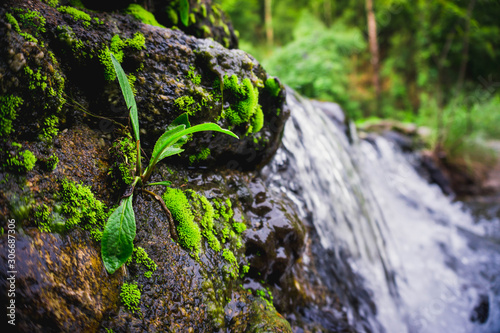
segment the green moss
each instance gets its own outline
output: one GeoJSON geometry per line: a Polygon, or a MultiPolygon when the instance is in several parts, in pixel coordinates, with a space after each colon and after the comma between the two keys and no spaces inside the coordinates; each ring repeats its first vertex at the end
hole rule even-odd
{"type": "Polygon", "coordinates": [[[194,197],[201,203],[201,208],[203,209],[204,213],[200,221],[202,228],[202,235],[206,238],[209,245],[215,252],[219,252],[221,249],[221,245],[214,233],[214,223],[215,211],[212,205],[205,196],[201,195],[195,193],[194,197]]]}
{"type": "Polygon", "coordinates": [[[196,17],[194,13],[190,13],[189,16],[189,20],[190,24],[192,24],[196,23],[196,17]]]}
{"type": "Polygon", "coordinates": [[[195,67],[191,66],[190,65],[190,70],[189,70],[187,75],[188,79],[190,79],[195,85],[199,85],[201,82],[201,75],[195,75],[195,71],[194,73],[195,67]]]}
{"type": "Polygon", "coordinates": [[[81,0],[70,0],[69,2],[71,6],[83,9],[85,9],[85,7],[82,2],[81,0]]]}
{"type": "Polygon", "coordinates": [[[271,96],[278,97],[279,94],[281,90],[281,88],[277,80],[276,79],[271,77],[272,78],[268,78],[265,82],[265,89],[267,89],[271,95],[271,96]]]}
{"type": "Polygon", "coordinates": [[[168,188],[167,189],[163,196],[164,201],[167,207],[171,212],[174,218],[178,223],[177,230],[180,243],[183,247],[193,252],[196,257],[198,256],[201,243],[201,232],[199,226],[194,221],[194,217],[188,200],[182,190],[178,189],[168,188]]]}
{"type": "Polygon", "coordinates": [[[72,16],[75,21],[82,21],[82,23],[85,27],[89,27],[91,22],[91,18],[90,15],[84,12],[73,7],[67,6],[61,6],[57,8],[58,11],[62,13],[66,13],[72,16]]]}
{"type": "MultiPolygon", "coordinates": [[[[18,146],[15,154],[8,153],[6,164],[7,168],[12,171],[21,172],[21,173],[31,171],[34,167],[36,163],[37,159],[33,153],[29,150],[25,150],[19,153],[20,148],[18,146]]],[[[15,147],[17,146],[12,145],[15,147]]]]}
{"type": "Polygon", "coordinates": [[[7,22],[11,25],[15,32],[21,33],[21,30],[19,24],[17,20],[13,15],[9,13],[5,13],[5,17],[7,22]]]}
{"type": "Polygon", "coordinates": [[[207,9],[205,3],[202,3],[200,7],[201,9],[201,13],[203,18],[206,18],[207,16],[207,9]]]}
{"type": "Polygon", "coordinates": [[[246,229],[246,224],[242,222],[234,222],[233,225],[233,227],[238,234],[239,234],[243,233],[246,229]]]}
{"type": "Polygon", "coordinates": [[[45,23],[46,25],[46,20],[39,12],[27,9],[21,8],[15,8],[13,9],[19,18],[20,24],[23,28],[30,28],[36,31],[36,33],[46,33],[45,23]]]}
{"type": "Polygon", "coordinates": [[[5,96],[0,96],[0,136],[7,136],[13,131],[12,122],[16,119],[17,115],[17,110],[23,103],[23,98],[11,95],[7,95],[5,96]]]}
{"type": "Polygon", "coordinates": [[[130,136],[126,136],[114,142],[110,150],[111,156],[114,161],[110,169],[110,173],[113,178],[113,187],[120,190],[124,190],[126,186],[132,184],[134,177],[137,156],[136,153],[136,146],[130,136]]]}
{"type": "Polygon", "coordinates": [[[201,109],[200,105],[196,103],[192,96],[184,96],[177,98],[174,102],[174,104],[180,112],[184,113],[184,112],[188,114],[189,115],[195,115],[198,111],[202,110],[201,109]]]}
{"type": "Polygon", "coordinates": [[[59,1],[57,0],[41,0],[45,3],[52,7],[56,8],[59,3],[59,1]]]}
{"type": "Polygon", "coordinates": [[[52,171],[55,170],[59,162],[59,159],[55,153],[45,160],[45,166],[48,171],[52,171]]]}
{"type": "Polygon", "coordinates": [[[57,136],[58,132],[58,128],[59,120],[57,116],[53,115],[48,117],[44,120],[44,127],[41,134],[41,139],[47,142],[48,142],[52,141],[55,136],[57,136]]]}
{"type": "Polygon", "coordinates": [[[252,86],[250,79],[246,78],[239,84],[238,79],[234,74],[230,77],[224,75],[224,91],[230,93],[235,101],[230,107],[224,110],[224,117],[229,120],[232,125],[239,125],[246,122],[249,122],[252,116],[257,112],[258,106],[258,89],[252,86]]]}
{"type": "Polygon", "coordinates": [[[51,232],[51,226],[50,228],[51,220],[51,212],[48,206],[44,204],[41,206],[39,206],[34,215],[35,217],[35,221],[37,224],[41,232],[51,232]]]}
{"type": "Polygon", "coordinates": [[[59,194],[59,199],[63,202],[62,207],[62,212],[67,218],[65,225],[67,230],[77,225],[90,232],[92,238],[99,242],[102,237],[102,231],[109,214],[105,212],[106,206],[100,201],[96,199],[91,191],[90,187],[77,184],[67,180],[62,180],[62,189],[59,194]]]}
{"type": "Polygon", "coordinates": [[[141,247],[134,247],[133,254],[132,258],[139,264],[140,264],[144,265],[147,269],[147,270],[144,274],[147,278],[151,277],[153,272],[156,271],[157,267],[156,263],[151,259],[145,250],[141,247]]]}
{"type": "Polygon", "coordinates": [[[259,132],[262,128],[264,123],[264,115],[262,109],[260,105],[258,105],[256,111],[251,120],[251,125],[249,128],[249,132],[255,133],[259,132]]]}
{"type": "Polygon", "coordinates": [[[112,62],[110,57],[109,52],[112,52],[116,59],[121,63],[123,60],[124,54],[123,50],[128,47],[133,49],[140,50],[145,49],[145,38],[143,34],[139,32],[137,32],[132,39],[122,39],[119,35],[115,35],[112,37],[110,47],[106,46],[98,53],[98,57],[101,63],[104,67],[105,80],[111,81],[115,80],[116,76],[112,62]]]}
{"type": "Polygon", "coordinates": [[[238,276],[239,266],[234,254],[231,250],[225,249],[224,249],[222,254],[224,258],[224,259],[228,261],[230,265],[226,268],[226,272],[230,274],[234,279],[238,276]]]}
{"type": "Polygon", "coordinates": [[[130,4],[126,10],[124,11],[128,14],[130,14],[143,23],[159,27],[166,28],[158,22],[153,14],[142,7],[141,5],[137,4],[130,4]]]}
{"type": "Polygon", "coordinates": [[[207,25],[203,25],[201,28],[201,31],[202,29],[204,36],[202,36],[206,38],[212,35],[211,29],[207,25]]]}
{"type": "Polygon", "coordinates": [[[129,83],[131,87],[132,91],[135,97],[136,93],[137,95],[137,90],[134,85],[135,85],[136,80],[137,80],[136,76],[132,74],[128,74],[127,77],[129,83]]]}
{"type": "Polygon", "coordinates": [[[198,154],[189,156],[189,157],[190,164],[204,160],[206,160],[210,154],[210,149],[208,148],[203,148],[198,154]]]}
{"type": "Polygon", "coordinates": [[[138,287],[137,283],[124,283],[121,288],[121,292],[120,294],[121,300],[127,309],[135,313],[135,311],[140,311],[140,308],[139,308],[141,293],[138,287]]]}
{"type": "MultiPolygon", "coordinates": [[[[66,101],[63,97],[64,85],[64,79],[59,72],[55,72],[53,77],[49,79],[46,74],[43,74],[40,68],[35,71],[28,66],[24,67],[24,72],[28,78],[28,88],[31,90],[36,90],[40,89],[45,96],[51,97],[55,97],[58,101],[57,108],[59,112],[66,101]]],[[[45,105],[45,109],[49,106],[45,105]]]]}

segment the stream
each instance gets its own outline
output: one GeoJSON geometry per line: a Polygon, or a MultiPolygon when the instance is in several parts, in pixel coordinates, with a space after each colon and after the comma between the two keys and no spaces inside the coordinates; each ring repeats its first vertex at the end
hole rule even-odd
{"type": "MultiPolygon", "coordinates": [[[[287,102],[292,112],[285,128],[282,145],[271,163],[262,170],[262,175],[274,193],[285,195],[294,202],[301,219],[308,221],[318,241],[312,241],[313,257],[303,259],[305,263],[313,261],[324,284],[338,296],[345,305],[349,321],[356,330],[363,332],[500,332],[500,222],[496,217],[479,219],[474,217],[461,202],[454,202],[435,185],[428,184],[415,170],[416,157],[399,151],[395,144],[381,137],[373,137],[369,140],[359,140],[353,128],[344,128],[342,111],[332,103],[322,105],[302,98],[288,88],[287,102]]],[[[318,315],[311,314],[315,309],[308,309],[303,320],[318,320],[318,315]]],[[[324,319],[323,327],[334,331],[324,319]]]]}

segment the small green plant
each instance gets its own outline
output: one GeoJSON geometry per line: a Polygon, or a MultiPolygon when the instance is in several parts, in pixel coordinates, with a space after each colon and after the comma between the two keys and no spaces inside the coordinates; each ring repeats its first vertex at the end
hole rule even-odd
{"type": "Polygon", "coordinates": [[[133,182],[125,194],[119,206],[110,216],[105,226],[101,242],[101,253],[105,267],[111,275],[129,259],[133,252],[133,243],[136,233],[136,226],[134,212],[132,206],[133,194],[136,187],[158,200],[169,217],[171,236],[176,238],[172,215],[160,196],[146,189],[145,186],[156,185],[171,185],[168,181],[152,183],[147,183],[157,163],[165,158],[183,152],[182,145],[186,143],[190,135],[196,132],[207,131],[217,131],[238,138],[235,134],[213,123],[207,123],[191,126],[186,113],[177,117],[155,144],[148,166],[143,170],[141,165],[139,127],[137,107],[131,87],[126,75],[118,61],[113,54],[109,53],[121,89],[127,106],[129,110],[132,127],[133,137],[136,143],[136,171],[133,182]]]}

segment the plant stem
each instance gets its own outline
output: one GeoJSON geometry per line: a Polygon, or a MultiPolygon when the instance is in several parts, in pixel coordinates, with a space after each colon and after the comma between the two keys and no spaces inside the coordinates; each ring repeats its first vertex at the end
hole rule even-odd
{"type": "Polygon", "coordinates": [[[137,156],[136,161],[137,159],[136,166],[136,176],[141,177],[142,170],[141,169],[141,153],[140,140],[137,140],[136,143],[136,148],[137,156]]]}
{"type": "Polygon", "coordinates": [[[169,224],[170,233],[172,238],[176,241],[178,241],[177,232],[176,234],[173,218],[169,209],[167,208],[165,203],[161,197],[157,194],[151,191],[145,189],[141,189],[143,192],[148,194],[156,199],[160,204],[162,208],[165,212],[166,213],[169,224]]]}

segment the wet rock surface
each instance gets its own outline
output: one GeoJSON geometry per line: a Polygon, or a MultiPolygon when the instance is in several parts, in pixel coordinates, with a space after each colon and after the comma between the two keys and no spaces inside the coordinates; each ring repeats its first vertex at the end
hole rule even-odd
{"type": "MultiPolygon", "coordinates": [[[[146,25],[127,15],[78,8],[76,17],[59,7],[69,4],[63,0],[53,8],[44,2],[34,1],[8,1],[0,6],[0,96],[9,110],[0,114],[13,128],[2,128],[0,157],[3,162],[0,166],[0,227],[6,233],[9,219],[15,219],[18,281],[18,331],[45,332],[55,331],[130,332],[176,331],[181,332],[291,332],[290,319],[298,318],[293,325],[307,329],[325,329],[323,323],[301,326],[300,316],[324,316],[326,324],[331,318],[322,311],[311,313],[312,308],[322,305],[323,287],[314,281],[314,267],[302,262],[312,252],[304,221],[299,220],[291,200],[272,194],[257,170],[271,158],[280,144],[281,133],[289,113],[285,100],[285,90],[277,79],[270,78],[254,58],[239,50],[228,50],[224,46],[235,46],[234,33],[220,13],[220,19],[226,28],[216,18],[212,36],[223,44],[186,35],[183,31],[197,36],[198,23],[180,31],[146,25]],[[133,196],[137,230],[134,246],[143,248],[158,268],[148,272],[142,264],[132,261],[112,275],[107,274],[101,259],[99,235],[108,216],[118,205],[123,193],[111,168],[117,165],[115,143],[128,136],[129,120],[118,83],[108,77],[111,73],[102,58],[107,48],[123,55],[122,65],[133,84],[138,107],[144,156],[148,157],[154,143],[170,122],[183,112],[190,112],[191,123],[215,122],[239,135],[240,141],[218,134],[206,133],[193,136],[182,155],[173,157],[160,165],[152,177],[153,181],[171,180],[173,188],[182,190],[189,200],[195,221],[199,225],[209,210],[200,198],[204,197],[214,210],[214,233],[219,249],[204,235],[197,255],[172,239],[172,229],[178,227],[179,220],[172,225],[157,199],[138,189],[133,196]],[[236,93],[222,83],[233,75],[251,91],[262,113],[261,125],[255,117],[235,124],[225,112],[231,108],[236,109],[245,98],[244,93],[236,93]],[[138,309],[132,311],[120,295],[125,283],[136,284],[141,294],[138,309]],[[177,100],[187,96],[195,102],[184,109],[177,100]],[[207,159],[197,158],[201,149],[211,149],[207,159]],[[68,227],[67,222],[77,218],[77,222],[68,227]]],[[[7,234],[3,232],[0,241],[0,282],[6,282],[7,234]]],[[[190,2],[193,8],[207,7],[207,19],[218,10],[210,1],[190,2]]],[[[174,2],[148,1],[144,6],[154,13],[174,2]]],[[[340,308],[333,318],[337,324],[347,320],[340,308]]],[[[160,197],[165,191],[165,186],[154,186],[150,189],[160,197]]],[[[0,304],[8,303],[6,289],[0,291],[0,304]]],[[[120,4],[109,2],[110,8],[120,9],[120,4]]],[[[193,14],[203,16],[201,8],[193,14]]],[[[91,7],[91,0],[82,2],[91,7]]]]}

